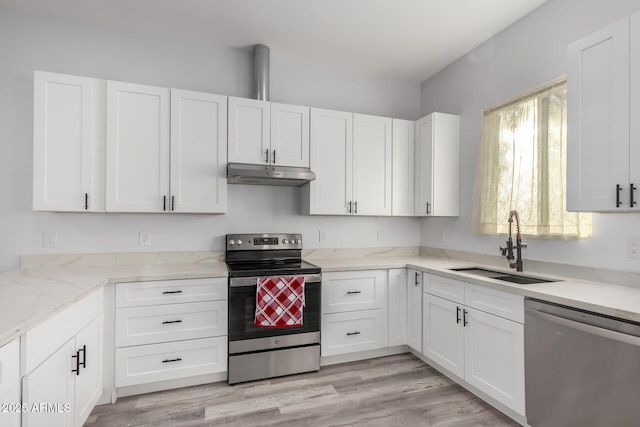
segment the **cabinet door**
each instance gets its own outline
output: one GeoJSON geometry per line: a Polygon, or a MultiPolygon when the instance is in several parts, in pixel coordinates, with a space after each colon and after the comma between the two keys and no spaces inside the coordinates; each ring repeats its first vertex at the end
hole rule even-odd
{"type": "Polygon", "coordinates": [[[525,409],[524,392],[524,333],[522,324],[511,321],[473,309],[467,308],[468,312],[467,316],[468,324],[464,329],[465,365],[465,377],[466,381],[522,415],[525,409]]]}
{"type": "Polygon", "coordinates": [[[107,89],[107,211],[120,212],[160,212],[169,210],[169,193],[170,93],[169,89],[108,81],[107,89]]]}
{"type": "Polygon", "coordinates": [[[393,119],[392,126],[392,216],[413,216],[414,212],[414,179],[415,161],[414,157],[415,147],[414,134],[415,122],[405,120],[393,119]]]}
{"type": "Polygon", "coordinates": [[[228,97],[228,161],[233,163],[266,164],[271,163],[270,139],[270,107],[269,102],[251,99],[228,97]]]}
{"type": "Polygon", "coordinates": [[[407,343],[407,269],[390,269],[388,272],[388,345],[391,346],[403,345],[407,343]]]}
{"type": "Polygon", "coordinates": [[[423,348],[422,353],[427,357],[460,377],[464,378],[465,370],[464,347],[464,331],[463,326],[464,306],[448,300],[425,293],[423,299],[424,318],[423,323],[423,348]]]}
{"type": "Polygon", "coordinates": [[[105,94],[104,81],[89,78],[35,71],[34,80],[34,136],[33,209],[51,211],[104,211],[104,112],[105,94]]]}
{"type": "Polygon", "coordinates": [[[351,174],[352,162],[353,124],[353,113],[317,109],[312,108],[310,112],[310,168],[316,175],[316,179],[303,188],[303,211],[310,214],[341,215],[347,215],[351,213],[350,209],[352,197],[352,178],[351,174]]]}
{"type": "Polygon", "coordinates": [[[441,113],[434,113],[417,121],[415,130],[416,134],[415,195],[415,203],[414,210],[416,216],[458,216],[459,212],[459,116],[441,113]]]}
{"type": "Polygon", "coordinates": [[[633,76],[630,80],[630,112],[629,117],[635,120],[630,120],[629,151],[629,191],[631,191],[631,183],[636,189],[633,195],[635,204],[633,206],[629,206],[630,210],[640,210],[640,165],[636,159],[640,159],[640,120],[636,120],[640,115],[640,17],[640,13],[636,13],[630,17],[630,75],[633,76]]]}
{"type": "Polygon", "coordinates": [[[309,167],[309,107],[274,103],[270,103],[271,111],[271,136],[270,140],[271,148],[271,163],[278,166],[309,167]]]}
{"type": "Polygon", "coordinates": [[[227,97],[218,95],[171,89],[171,170],[170,174],[171,210],[177,212],[202,213],[222,213],[226,212],[227,114],[227,97]]]}
{"type": "Polygon", "coordinates": [[[75,421],[75,426],[82,426],[87,419],[102,393],[103,365],[103,316],[101,315],[96,318],[77,334],[75,342],[75,349],[80,351],[79,355],[82,365],[78,374],[71,375],[75,382],[75,403],[74,407],[75,421]]]}
{"type": "Polygon", "coordinates": [[[423,291],[422,282],[422,273],[415,270],[407,269],[407,344],[417,352],[422,352],[422,326],[423,322],[422,309],[422,295],[423,291]]]}
{"type": "Polygon", "coordinates": [[[392,118],[372,116],[360,114],[353,114],[353,193],[354,213],[362,215],[391,215],[391,189],[392,163],[391,158],[392,148],[392,118]]]}
{"type": "Polygon", "coordinates": [[[571,211],[606,211],[628,209],[629,157],[629,95],[630,89],[629,36],[629,17],[614,24],[570,45],[568,49],[568,71],[567,94],[568,98],[567,171],[567,209],[571,211]],[[616,184],[622,187],[620,208],[616,208],[616,184]]]}
{"type": "Polygon", "coordinates": [[[75,361],[71,357],[76,354],[75,339],[71,339],[34,370],[23,378],[23,403],[30,408],[34,405],[47,404],[54,405],[55,411],[49,411],[43,410],[42,412],[31,410],[23,413],[22,423],[23,427],[74,427],[74,409],[75,382],[71,371],[75,366],[75,361]]]}

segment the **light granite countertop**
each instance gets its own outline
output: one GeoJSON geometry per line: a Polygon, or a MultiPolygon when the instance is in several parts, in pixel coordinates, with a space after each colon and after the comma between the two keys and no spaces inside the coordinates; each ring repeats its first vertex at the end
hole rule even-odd
{"type": "MultiPolygon", "coordinates": [[[[70,256],[22,261],[28,268],[0,273],[0,347],[11,341],[51,316],[85,297],[95,290],[109,283],[136,281],[163,280],[216,277],[227,277],[227,268],[221,258],[201,256],[193,262],[188,262],[193,257],[161,256],[152,259],[164,258],[161,262],[152,261],[148,258],[132,257],[127,262],[115,261],[106,262],[102,256],[98,265],[84,256],[70,256]]],[[[558,280],[554,282],[527,285],[520,285],[453,271],[449,269],[479,266],[513,273],[507,269],[465,261],[408,254],[393,254],[389,256],[382,254],[357,254],[334,252],[330,254],[310,253],[306,260],[323,268],[323,273],[372,269],[411,268],[536,298],[634,321],[640,322],[640,289],[528,272],[521,274],[558,280]]]]}

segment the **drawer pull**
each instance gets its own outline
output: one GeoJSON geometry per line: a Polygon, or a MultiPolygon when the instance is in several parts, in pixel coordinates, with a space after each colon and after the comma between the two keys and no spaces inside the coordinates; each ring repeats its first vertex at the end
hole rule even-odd
{"type": "Polygon", "coordinates": [[[75,369],[72,369],[71,372],[77,374],[75,375],[79,375],[80,371],[79,353],[79,349],[74,356],[73,354],[72,356],[72,360],[75,359],[75,369]]]}
{"type": "Polygon", "coordinates": [[[182,320],[174,320],[170,321],[163,321],[162,324],[169,324],[182,323],[182,320]]]}
{"type": "Polygon", "coordinates": [[[348,291],[347,294],[359,294],[362,292],[360,291],[348,291]]]}
{"type": "Polygon", "coordinates": [[[182,290],[178,290],[174,291],[163,291],[163,294],[179,294],[183,292],[182,290]]]}
{"type": "Polygon", "coordinates": [[[348,336],[359,335],[362,333],[358,331],[354,331],[356,332],[347,332],[346,336],[347,335],[348,336]]]}
{"type": "Polygon", "coordinates": [[[182,359],[178,357],[179,358],[171,359],[166,359],[161,362],[163,363],[170,363],[175,362],[182,361],[182,359]]]}

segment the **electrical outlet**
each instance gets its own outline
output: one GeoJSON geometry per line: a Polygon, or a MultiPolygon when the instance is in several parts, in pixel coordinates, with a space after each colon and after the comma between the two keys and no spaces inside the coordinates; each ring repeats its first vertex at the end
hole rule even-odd
{"type": "Polygon", "coordinates": [[[319,242],[322,243],[324,243],[326,239],[326,235],[325,231],[320,230],[318,233],[319,242]]]}
{"type": "Polygon", "coordinates": [[[377,230],[377,241],[383,241],[384,239],[384,231],[382,230],[377,230]]]}
{"type": "Polygon", "coordinates": [[[139,232],[139,245],[150,245],[150,232],[141,232],[143,231],[139,232]]]}
{"type": "Polygon", "coordinates": [[[440,243],[444,243],[446,239],[446,232],[444,230],[440,230],[438,234],[438,239],[440,243]]]}
{"type": "Polygon", "coordinates": [[[57,232],[44,232],[43,235],[43,247],[51,247],[49,248],[57,247],[57,232]]]}
{"type": "Polygon", "coordinates": [[[627,257],[632,258],[640,258],[640,238],[628,238],[627,241],[627,257]]]}

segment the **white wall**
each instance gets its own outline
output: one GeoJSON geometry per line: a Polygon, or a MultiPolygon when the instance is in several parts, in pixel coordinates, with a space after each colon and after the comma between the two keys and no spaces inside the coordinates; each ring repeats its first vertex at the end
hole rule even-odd
{"type": "MultiPolygon", "coordinates": [[[[274,231],[303,233],[306,247],[414,246],[419,244],[419,219],[403,218],[308,217],[300,215],[299,189],[229,185],[228,214],[219,216],[205,215],[81,214],[32,212],[32,153],[33,70],[40,70],[246,97],[251,96],[251,49],[238,50],[215,47],[215,40],[208,44],[157,37],[61,19],[28,14],[0,7],[0,186],[0,271],[16,268],[20,254],[131,251],[194,251],[223,249],[223,235],[227,233],[274,231]],[[42,248],[42,233],[58,232],[58,248],[42,248]],[[137,243],[137,231],[150,231],[152,245],[140,247],[137,243]],[[318,230],[326,231],[326,243],[318,243],[318,230]],[[377,241],[377,229],[384,230],[385,241],[377,241]]],[[[418,118],[420,110],[420,86],[397,80],[347,72],[322,64],[322,58],[315,64],[301,62],[272,50],[271,63],[271,100],[409,119],[418,118]]]]}
{"type": "MultiPolygon", "coordinates": [[[[422,115],[437,111],[461,114],[460,167],[460,218],[428,218],[421,221],[421,245],[499,255],[498,246],[504,243],[504,236],[477,236],[472,233],[471,213],[477,154],[481,133],[481,118],[483,109],[567,73],[567,45],[640,9],[638,0],[551,0],[421,85],[422,115]],[[438,237],[441,231],[445,231],[445,242],[441,242],[438,237]]],[[[635,271],[639,270],[640,260],[626,258],[626,238],[640,236],[640,214],[596,214],[594,218],[594,237],[580,241],[528,240],[529,247],[524,254],[525,258],[579,265],[635,271]]]]}

